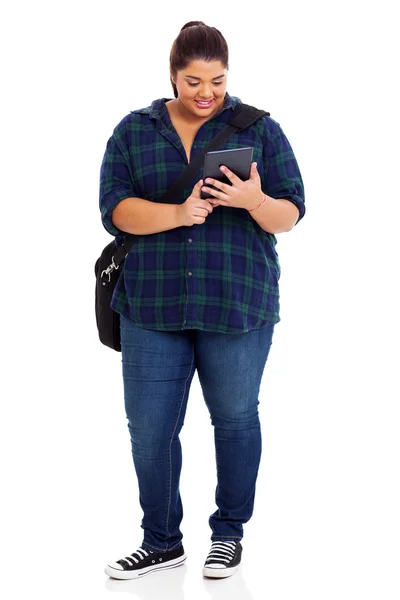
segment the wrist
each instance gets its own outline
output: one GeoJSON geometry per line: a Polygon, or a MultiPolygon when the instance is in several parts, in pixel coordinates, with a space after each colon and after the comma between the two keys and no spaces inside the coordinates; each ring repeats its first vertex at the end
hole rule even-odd
{"type": "Polygon", "coordinates": [[[182,211],[181,209],[182,205],[178,204],[177,205],[173,205],[175,209],[175,223],[176,223],[175,227],[180,227],[184,225],[182,215],[182,211]]]}
{"type": "Polygon", "coordinates": [[[249,209],[248,210],[247,208],[248,212],[253,212],[257,210],[265,202],[267,198],[266,194],[264,194],[261,190],[261,196],[259,202],[253,208],[249,209]]]}

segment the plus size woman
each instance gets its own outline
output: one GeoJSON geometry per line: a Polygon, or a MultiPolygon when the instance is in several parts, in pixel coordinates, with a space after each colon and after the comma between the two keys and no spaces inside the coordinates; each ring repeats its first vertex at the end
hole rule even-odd
{"type": "Polygon", "coordinates": [[[124,262],[110,305],[120,316],[121,354],[125,409],[143,517],[143,538],[134,552],[109,563],[104,572],[117,579],[131,579],[184,564],[186,559],[181,528],[183,509],[179,487],[183,453],[179,437],[184,421],[191,383],[196,369],[214,432],[217,478],[215,501],[218,509],[210,516],[211,546],[201,572],[207,577],[226,577],[235,574],[241,562],[243,526],[252,517],[261,450],[261,431],[258,410],[260,384],[271,345],[275,325],[279,322],[279,266],[275,234],[290,231],[305,214],[303,181],[294,153],[279,123],[266,114],[247,128],[231,136],[220,149],[254,147],[250,178],[244,182],[228,169],[223,172],[232,184],[203,180],[203,168],[196,175],[190,185],[172,204],[159,201],[192,159],[223,129],[241,99],[227,93],[228,47],[220,31],[201,22],[189,22],[182,28],[170,52],[170,74],[174,98],[158,98],[145,108],[134,110],[119,122],[108,141],[100,171],[100,207],[102,223],[119,247],[126,232],[137,238],[124,262]],[[213,197],[206,200],[201,198],[201,190],[209,191],[213,197]]]}

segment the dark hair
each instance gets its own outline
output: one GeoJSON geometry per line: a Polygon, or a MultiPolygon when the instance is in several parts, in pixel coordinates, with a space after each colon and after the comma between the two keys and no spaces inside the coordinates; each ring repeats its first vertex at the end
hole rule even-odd
{"type": "Polygon", "coordinates": [[[184,69],[194,60],[203,60],[207,62],[218,60],[223,64],[224,68],[229,68],[228,63],[228,47],[226,42],[220,31],[214,27],[207,26],[203,21],[190,21],[183,26],[173,43],[170,54],[170,79],[173,89],[175,98],[178,97],[177,89],[172,80],[172,74],[175,78],[178,71],[184,69]]]}

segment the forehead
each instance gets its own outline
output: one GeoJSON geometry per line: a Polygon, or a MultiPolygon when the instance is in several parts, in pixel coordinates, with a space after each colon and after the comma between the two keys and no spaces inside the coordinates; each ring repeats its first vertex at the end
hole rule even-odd
{"type": "Polygon", "coordinates": [[[195,60],[190,63],[186,68],[180,71],[181,75],[185,77],[189,76],[193,76],[200,79],[215,78],[221,75],[226,75],[226,70],[221,61],[213,61],[209,62],[201,60],[195,60]]]}

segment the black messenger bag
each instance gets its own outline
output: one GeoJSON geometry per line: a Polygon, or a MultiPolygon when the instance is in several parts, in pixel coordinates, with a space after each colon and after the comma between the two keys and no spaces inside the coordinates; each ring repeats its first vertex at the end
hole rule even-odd
{"type": "MultiPolygon", "coordinates": [[[[96,285],[95,290],[95,313],[100,342],[116,351],[121,351],[120,330],[120,315],[109,306],[121,271],[120,267],[133,245],[136,236],[127,234],[124,238],[121,246],[117,249],[114,239],[105,247],[95,264],[96,285]]],[[[196,174],[203,166],[206,152],[217,150],[232,135],[247,128],[264,115],[270,116],[270,113],[242,103],[236,106],[227,124],[213,139],[188,165],[167,191],[159,202],[169,203],[188,186],[196,174]]]]}

